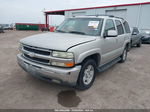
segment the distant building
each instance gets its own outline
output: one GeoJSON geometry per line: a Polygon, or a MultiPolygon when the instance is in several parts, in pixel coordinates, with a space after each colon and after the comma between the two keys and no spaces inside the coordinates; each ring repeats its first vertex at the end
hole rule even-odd
{"type": "Polygon", "coordinates": [[[125,19],[128,21],[131,27],[139,27],[141,29],[150,29],[150,2],[146,2],[142,3],[138,3],[128,4],[116,5],[108,6],[94,7],[86,8],[74,9],[62,10],[50,11],[46,11],[45,13],[46,21],[46,25],[48,28],[49,24],[48,20],[48,15],[63,15],[67,18],[69,17],[80,16],[97,15],[105,14],[108,15],[112,15],[124,18],[125,19]]]}

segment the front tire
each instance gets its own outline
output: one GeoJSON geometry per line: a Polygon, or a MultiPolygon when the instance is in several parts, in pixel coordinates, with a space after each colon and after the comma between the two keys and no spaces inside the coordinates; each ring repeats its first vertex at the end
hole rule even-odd
{"type": "Polygon", "coordinates": [[[95,79],[96,68],[96,64],[94,60],[90,59],[89,59],[85,61],[82,65],[81,71],[80,71],[77,83],[76,88],[80,90],[85,90],[91,87],[95,79]]]}

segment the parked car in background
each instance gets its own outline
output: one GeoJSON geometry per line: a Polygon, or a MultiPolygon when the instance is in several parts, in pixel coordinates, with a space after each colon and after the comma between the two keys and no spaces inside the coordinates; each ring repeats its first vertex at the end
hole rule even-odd
{"type": "Polygon", "coordinates": [[[142,43],[146,43],[150,44],[150,29],[142,29],[141,32],[142,36],[141,41],[142,39],[142,43]]]}
{"type": "Polygon", "coordinates": [[[142,36],[141,33],[140,33],[138,28],[136,27],[131,28],[132,30],[131,41],[130,46],[131,44],[131,47],[135,45],[138,47],[141,47],[142,42],[141,39],[142,36]]]}
{"type": "Polygon", "coordinates": [[[2,24],[4,30],[13,30],[13,27],[9,24],[2,24]]]}
{"type": "Polygon", "coordinates": [[[0,25],[0,33],[4,33],[3,27],[4,26],[0,25]]]}

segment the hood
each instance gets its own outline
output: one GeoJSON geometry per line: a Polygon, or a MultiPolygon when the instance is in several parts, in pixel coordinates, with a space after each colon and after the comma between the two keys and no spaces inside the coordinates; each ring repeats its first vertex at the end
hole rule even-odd
{"type": "Polygon", "coordinates": [[[80,35],[76,34],[62,33],[49,32],[49,33],[40,34],[27,37],[19,41],[21,42],[21,43],[32,46],[44,48],[54,50],[58,50],[65,51],[69,48],[74,46],[88,42],[93,41],[97,38],[93,36],[80,35]]]}

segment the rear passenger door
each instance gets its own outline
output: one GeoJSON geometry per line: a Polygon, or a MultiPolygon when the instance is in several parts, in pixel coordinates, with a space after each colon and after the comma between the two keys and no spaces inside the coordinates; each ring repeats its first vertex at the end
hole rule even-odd
{"type": "Polygon", "coordinates": [[[120,55],[121,54],[123,50],[122,51],[125,39],[125,33],[122,22],[119,20],[115,20],[117,32],[118,32],[118,36],[116,37],[117,39],[117,44],[116,48],[117,50],[117,54],[120,55]]]}

